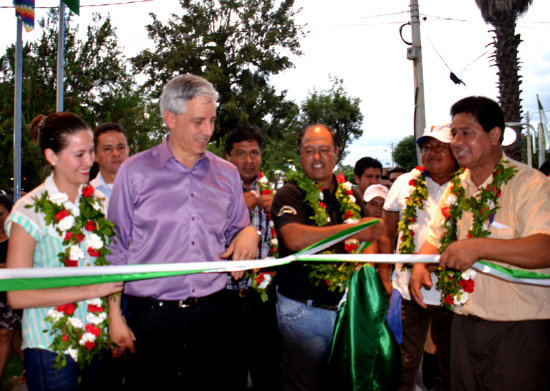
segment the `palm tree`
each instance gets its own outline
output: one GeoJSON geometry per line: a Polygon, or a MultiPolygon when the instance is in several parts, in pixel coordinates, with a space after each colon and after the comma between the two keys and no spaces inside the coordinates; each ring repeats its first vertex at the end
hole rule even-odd
{"type": "MultiPolygon", "coordinates": [[[[519,16],[525,13],[531,4],[533,0],[475,0],[485,22],[491,24],[494,28],[494,34],[492,45],[496,48],[492,57],[498,69],[499,100],[507,122],[521,122],[522,112],[520,94],[521,75],[519,75],[520,65],[518,59],[518,47],[521,41],[520,34],[515,34],[516,21],[519,16]]],[[[522,161],[522,149],[521,128],[516,128],[516,141],[510,146],[506,148],[506,153],[515,160],[522,161]]]]}

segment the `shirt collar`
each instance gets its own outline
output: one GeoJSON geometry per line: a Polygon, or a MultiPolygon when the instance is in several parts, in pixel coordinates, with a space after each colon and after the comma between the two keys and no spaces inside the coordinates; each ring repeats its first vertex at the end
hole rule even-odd
{"type": "MultiPolygon", "coordinates": [[[[174,155],[171,149],[168,144],[168,140],[170,136],[168,135],[159,146],[159,157],[161,165],[165,165],[172,157],[175,161],[176,160],[174,155]]],[[[195,163],[196,164],[205,159],[209,164],[213,158],[210,152],[206,151],[207,152],[203,153],[195,163]]]]}

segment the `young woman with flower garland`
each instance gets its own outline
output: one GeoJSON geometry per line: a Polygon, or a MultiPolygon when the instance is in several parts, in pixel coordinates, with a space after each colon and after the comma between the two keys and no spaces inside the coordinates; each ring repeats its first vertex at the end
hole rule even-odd
{"type": "MultiPolygon", "coordinates": [[[[94,160],[93,133],[82,119],[71,113],[57,113],[49,116],[39,116],[31,123],[31,132],[38,140],[47,162],[53,167],[53,173],[40,185],[16,203],[6,225],[10,237],[7,266],[11,268],[41,268],[104,265],[107,247],[113,236],[113,226],[104,216],[104,197],[88,184],[89,172],[94,160]]],[[[8,292],[8,299],[13,308],[24,308],[23,325],[23,347],[28,390],[71,390],[97,388],[100,380],[97,375],[87,374],[88,366],[110,343],[107,327],[107,305],[105,297],[122,290],[123,282],[40,290],[28,290],[8,292]]]]}

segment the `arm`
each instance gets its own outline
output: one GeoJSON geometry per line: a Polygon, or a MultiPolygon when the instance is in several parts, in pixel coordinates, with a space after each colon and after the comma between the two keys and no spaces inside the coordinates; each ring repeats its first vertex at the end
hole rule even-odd
{"type": "MultiPolygon", "coordinates": [[[[391,265],[387,263],[380,263],[377,268],[377,271],[388,294],[391,297],[392,290],[391,277],[390,275],[391,265]]],[[[377,241],[379,249],[379,253],[385,254],[389,254],[393,253],[392,245],[389,240],[387,236],[381,236],[377,241]]]]}
{"type": "MultiPolygon", "coordinates": [[[[359,223],[353,224],[342,224],[320,227],[297,223],[289,223],[280,228],[280,234],[288,249],[295,252],[337,233],[366,221],[373,220],[373,218],[363,218],[359,223]]],[[[350,237],[365,242],[373,242],[384,232],[384,224],[380,222],[350,237]]]]}
{"type": "MultiPolygon", "coordinates": [[[[259,240],[259,236],[257,231],[254,226],[249,225],[241,230],[230,243],[225,252],[220,255],[220,258],[226,259],[232,256],[232,260],[239,260],[256,259],[259,240]]],[[[244,275],[244,271],[235,271],[230,273],[234,279],[239,279],[244,275]]]]}
{"type": "Polygon", "coordinates": [[[512,265],[527,269],[537,269],[550,267],[550,257],[548,250],[550,247],[550,235],[542,234],[535,234],[523,238],[511,239],[475,238],[455,242],[448,246],[441,256],[439,265],[443,268],[450,268],[462,271],[466,270],[472,266],[475,262],[481,259],[491,260],[503,262],[512,265]]]}
{"type": "Polygon", "coordinates": [[[383,210],[382,218],[385,223],[386,227],[386,234],[389,240],[389,242],[392,246],[396,242],[395,240],[397,233],[397,228],[399,220],[399,212],[395,212],[391,211],[383,210]]]}
{"type": "Polygon", "coordinates": [[[131,353],[135,353],[135,349],[134,342],[136,338],[131,330],[127,325],[125,319],[122,314],[120,305],[121,299],[121,295],[116,295],[109,300],[109,333],[112,341],[115,346],[112,346],[112,353],[113,357],[121,357],[127,348],[131,353]]]}
{"type": "Polygon", "coordinates": [[[249,211],[252,211],[256,206],[259,198],[256,193],[251,191],[246,191],[248,192],[243,192],[243,194],[244,200],[249,211]]]}
{"type": "MultiPolygon", "coordinates": [[[[14,309],[27,308],[49,307],[98,297],[103,297],[123,290],[123,282],[116,282],[72,287],[32,290],[12,291],[7,293],[9,303],[14,309]]],[[[33,267],[34,253],[36,245],[34,238],[30,235],[18,224],[14,223],[11,229],[8,249],[7,264],[7,268],[29,268],[33,267]]]]}
{"type": "Polygon", "coordinates": [[[270,213],[271,211],[273,200],[274,199],[273,195],[269,194],[265,194],[260,196],[257,200],[257,205],[267,213],[270,213]]]}
{"type": "MultiPolygon", "coordinates": [[[[427,305],[423,301],[423,296],[420,291],[421,287],[431,288],[433,285],[431,279],[430,272],[425,264],[415,264],[413,267],[409,283],[409,290],[412,297],[420,307],[427,308],[427,305]]],[[[439,254],[438,248],[432,244],[430,242],[426,241],[419,251],[419,254],[439,254]]]]}

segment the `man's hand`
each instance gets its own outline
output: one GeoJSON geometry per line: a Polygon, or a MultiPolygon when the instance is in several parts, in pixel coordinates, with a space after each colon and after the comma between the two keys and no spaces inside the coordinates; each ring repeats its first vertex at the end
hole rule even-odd
{"type": "Polygon", "coordinates": [[[264,194],[257,198],[256,205],[267,213],[270,213],[273,201],[273,197],[274,198],[272,194],[264,194]]]}
{"type": "Polygon", "coordinates": [[[423,286],[428,289],[433,286],[430,273],[427,268],[425,264],[415,264],[413,267],[409,283],[409,290],[412,297],[419,306],[423,308],[427,308],[427,305],[423,301],[423,296],[420,290],[423,286]]]}
{"type": "MultiPolygon", "coordinates": [[[[385,225],[383,220],[379,219],[379,223],[373,225],[367,228],[353,236],[353,238],[366,242],[373,242],[377,240],[380,236],[385,234],[385,225]]],[[[373,220],[376,218],[369,217],[365,217],[360,220],[360,223],[364,223],[364,222],[373,220]]]]}
{"type": "Polygon", "coordinates": [[[248,191],[243,193],[244,199],[246,204],[249,211],[252,211],[257,205],[258,197],[259,199],[258,194],[254,191],[248,191]]]}
{"type": "Polygon", "coordinates": [[[118,358],[122,356],[127,348],[131,353],[135,353],[135,349],[134,342],[136,339],[134,334],[128,326],[125,319],[122,315],[120,305],[121,296],[120,295],[109,298],[109,334],[113,343],[111,347],[112,355],[113,357],[118,358]]]}
{"type": "MultiPolygon", "coordinates": [[[[225,252],[220,255],[220,258],[226,259],[232,256],[232,260],[240,260],[257,259],[257,254],[259,239],[258,231],[252,226],[247,226],[240,231],[233,239],[225,252]]],[[[234,279],[240,279],[244,275],[244,271],[235,271],[230,273],[234,279]]]]}
{"type": "Polygon", "coordinates": [[[473,238],[471,239],[458,241],[450,244],[441,255],[439,263],[441,268],[446,269],[448,268],[463,271],[467,270],[477,261],[482,258],[479,252],[480,248],[482,247],[480,242],[484,239],[473,238]]]}

